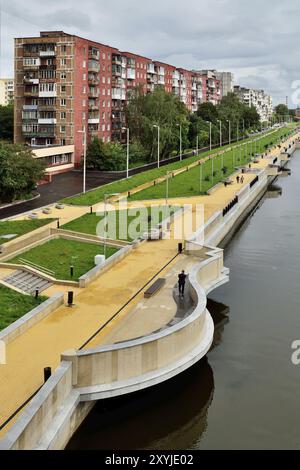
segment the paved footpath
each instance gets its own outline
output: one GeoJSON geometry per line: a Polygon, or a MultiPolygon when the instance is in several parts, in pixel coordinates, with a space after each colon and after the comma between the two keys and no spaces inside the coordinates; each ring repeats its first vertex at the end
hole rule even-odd
{"type": "MultiPolygon", "coordinates": [[[[42,385],[44,367],[50,366],[54,370],[59,365],[61,353],[67,350],[80,347],[148,282],[154,276],[176,255],[178,242],[172,239],[143,244],[110,270],[105,273],[86,289],[78,291],[75,300],[76,307],[70,309],[63,306],[7,346],[7,365],[0,367],[0,425],[42,385]]],[[[226,187],[222,186],[211,195],[186,199],[175,199],[169,201],[179,204],[189,203],[205,205],[205,220],[209,219],[214,212],[221,210],[232,200],[237,192],[242,188],[242,184],[237,184],[234,177],[234,184],[226,187]]],[[[121,317],[123,321],[126,316],[143,298],[143,292],[136,296],[99,338],[99,344],[106,334],[111,334],[113,327],[117,325],[121,317]]],[[[147,334],[165,324],[166,318],[161,315],[161,326],[157,320],[151,322],[151,316],[145,317],[145,323],[143,327],[143,334],[147,334]]],[[[166,276],[178,261],[177,257],[160,276],[166,276]]],[[[255,178],[255,174],[245,174],[245,185],[255,178]]],[[[269,164],[268,160],[264,159],[257,165],[263,167],[269,164]]],[[[73,207],[70,218],[74,217],[76,212],[73,207]]],[[[0,435],[13,423],[13,419],[0,435]]],[[[273,151],[271,155],[276,155],[277,151],[273,151]]],[[[85,210],[80,208],[81,214],[85,210]]],[[[67,212],[64,217],[68,219],[67,212]]]]}

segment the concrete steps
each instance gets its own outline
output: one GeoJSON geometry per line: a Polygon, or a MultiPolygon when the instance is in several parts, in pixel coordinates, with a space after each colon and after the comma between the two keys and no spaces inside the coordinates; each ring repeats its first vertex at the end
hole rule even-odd
{"type": "Polygon", "coordinates": [[[7,276],[4,280],[7,284],[19,289],[28,294],[34,295],[37,289],[38,289],[40,293],[47,289],[53,285],[53,283],[35,274],[30,273],[20,269],[7,276]]]}

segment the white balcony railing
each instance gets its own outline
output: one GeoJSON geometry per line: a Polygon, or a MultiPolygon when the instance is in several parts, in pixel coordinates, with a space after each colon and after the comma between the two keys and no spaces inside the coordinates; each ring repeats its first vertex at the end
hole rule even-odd
{"type": "Polygon", "coordinates": [[[38,120],[38,124],[55,124],[57,123],[57,119],[55,118],[39,118],[38,120]]]}
{"type": "Polygon", "coordinates": [[[41,91],[40,89],[39,93],[39,97],[42,98],[46,98],[57,97],[57,92],[56,90],[48,91],[41,91]]]}
{"type": "Polygon", "coordinates": [[[129,68],[128,70],[127,68],[127,79],[130,79],[135,80],[136,76],[136,74],[135,69],[133,69],[129,68]]]}
{"type": "Polygon", "coordinates": [[[100,122],[100,118],[92,118],[88,119],[88,124],[99,124],[100,122]]]}
{"type": "Polygon", "coordinates": [[[56,55],[56,52],[53,50],[49,50],[45,51],[40,51],[39,53],[40,57],[52,57],[56,55]]]}

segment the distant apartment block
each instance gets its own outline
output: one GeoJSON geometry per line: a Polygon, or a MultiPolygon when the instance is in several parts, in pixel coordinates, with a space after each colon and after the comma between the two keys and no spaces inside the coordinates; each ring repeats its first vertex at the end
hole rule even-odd
{"type": "Polygon", "coordinates": [[[238,86],[234,86],[234,91],[243,103],[250,107],[253,106],[255,107],[260,117],[261,122],[265,122],[270,120],[273,114],[273,101],[270,95],[266,94],[264,90],[259,90],[246,88],[238,86]]]}
{"type": "Polygon", "coordinates": [[[125,137],[124,126],[126,125],[124,109],[130,98],[130,92],[136,87],[140,86],[144,93],[152,93],[157,86],[163,87],[166,92],[175,94],[191,112],[197,111],[199,104],[207,100],[217,104],[222,97],[221,82],[212,74],[204,74],[180,68],[128,52],[124,52],[112,47],[59,31],[40,32],[40,37],[24,38],[15,39],[15,142],[21,142],[33,147],[36,158],[44,158],[49,173],[67,171],[80,164],[83,153],[84,137],[81,130],[85,129],[88,141],[96,136],[106,142],[113,140],[123,141],[125,137]]]}
{"type": "Polygon", "coordinates": [[[9,78],[0,78],[0,105],[5,106],[6,106],[13,101],[14,97],[14,80],[9,78]]]}
{"type": "Polygon", "coordinates": [[[295,118],[299,120],[300,120],[300,108],[297,108],[295,111],[295,118]]]}
{"type": "Polygon", "coordinates": [[[222,86],[222,95],[223,97],[228,95],[229,93],[233,93],[234,91],[234,77],[233,73],[229,72],[220,72],[216,71],[215,74],[217,79],[221,82],[222,86]]]}

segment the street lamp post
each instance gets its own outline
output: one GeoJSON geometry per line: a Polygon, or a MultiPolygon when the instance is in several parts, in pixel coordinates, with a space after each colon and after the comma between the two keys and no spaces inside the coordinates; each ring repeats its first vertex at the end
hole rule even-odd
{"type": "Polygon", "coordinates": [[[245,138],[245,119],[243,119],[243,141],[245,138]]]}
{"type": "Polygon", "coordinates": [[[219,120],[218,121],[220,125],[220,147],[222,147],[222,122],[223,121],[219,120]]]}
{"type": "Polygon", "coordinates": [[[180,139],[180,161],[182,161],[182,126],[180,123],[179,127],[180,131],[180,137],[179,135],[180,139]]]}
{"type": "Polygon", "coordinates": [[[158,164],[158,168],[160,168],[160,126],[156,125],[153,125],[154,128],[157,128],[158,134],[158,158],[157,162],[158,164]]]}
{"type": "Polygon", "coordinates": [[[212,149],[212,122],[208,121],[205,122],[208,123],[210,126],[210,132],[209,134],[210,138],[209,136],[210,140],[210,152],[212,149]]]}
{"type": "Polygon", "coordinates": [[[86,126],[84,126],[83,130],[80,130],[77,132],[83,134],[84,138],[84,148],[83,165],[83,194],[87,193],[86,192],[86,167],[87,149],[87,137],[86,126]]]}
{"type": "Polygon", "coordinates": [[[229,120],[226,121],[229,123],[229,146],[231,143],[231,121],[229,120]]]}
{"type": "Polygon", "coordinates": [[[129,167],[130,149],[130,130],[128,126],[128,128],[124,127],[123,126],[122,130],[127,131],[127,153],[126,170],[126,177],[128,180],[129,176],[129,167]]]}

